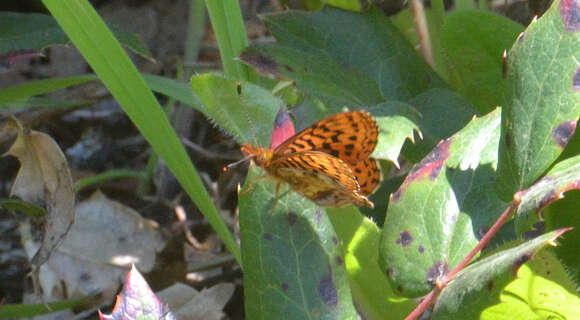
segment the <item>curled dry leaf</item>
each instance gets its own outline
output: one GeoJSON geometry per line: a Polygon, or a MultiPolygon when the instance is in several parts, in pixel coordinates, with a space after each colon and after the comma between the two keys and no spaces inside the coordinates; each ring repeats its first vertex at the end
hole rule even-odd
{"type": "Polygon", "coordinates": [[[43,133],[26,129],[15,119],[10,118],[3,129],[12,129],[17,131],[17,138],[5,155],[11,155],[17,158],[21,165],[11,190],[11,196],[16,196],[25,201],[40,205],[46,208],[47,215],[43,225],[42,243],[30,262],[38,267],[48,260],[53,251],[59,246],[73,223],[75,215],[74,207],[75,201],[75,193],[70,171],[65,157],[58,145],[51,137],[43,133]]]}

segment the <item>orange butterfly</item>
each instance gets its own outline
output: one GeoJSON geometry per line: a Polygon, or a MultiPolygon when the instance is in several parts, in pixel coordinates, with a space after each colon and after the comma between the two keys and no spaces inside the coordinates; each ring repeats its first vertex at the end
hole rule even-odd
{"type": "Polygon", "coordinates": [[[382,180],[381,171],[376,159],[369,158],[377,143],[378,133],[378,127],[375,121],[367,112],[359,111],[353,111],[337,114],[319,121],[310,127],[296,134],[273,149],[254,146],[247,143],[242,145],[241,151],[259,166],[266,170],[268,175],[278,180],[276,191],[276,197],[279,191],[280,182],[288,183],[296,192],[322,206],[340,206],[351,203],[357,206],[366,206],[373,208],[374,204],[365,197],[374,192],[382,180]]]}

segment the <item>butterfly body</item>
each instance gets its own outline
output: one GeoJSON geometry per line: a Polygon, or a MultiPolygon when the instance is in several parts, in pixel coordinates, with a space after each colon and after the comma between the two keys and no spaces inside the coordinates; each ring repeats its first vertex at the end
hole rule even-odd
{"type": "Polygon", "coordinates": [[[288,184],[297,192],[322,206],[340,206],[351,203],[357,206],[364,206],[373,207],[373,203],[365,197],[370,194],[376,189],[381,180],[381,172],[376,160],[369,157],[377,142],[378,128],[371,116],[367,112],[353,111],[335,115],[322,120],[288,139],[273,149],[260,147],[244,144],[241,149],[244,154],[252,158],[255,163],[267,171],[268,175],[277,180],[288,184]]]}

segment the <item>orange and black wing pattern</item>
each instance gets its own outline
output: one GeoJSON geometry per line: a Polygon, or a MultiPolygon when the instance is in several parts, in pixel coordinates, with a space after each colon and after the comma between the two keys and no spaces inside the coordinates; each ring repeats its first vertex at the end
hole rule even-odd
{"type": "Polygon", "coordinates": [[[324,119],[298,133],[280,145],[275,150],[275,154],[287,154],[305,151],[320,151],[331,155],[348,163],[355,163],[361,160],[368,158],[373,151],[377,143],[378,133],[378,127],[371,115],[363,111],[351,111],[337,114],[324,119]]]}
{"type": "Polygon", "coordinates": [[[358,183],[349,165],[337,158],[325,153],[316,151],[305,151],[277,157],[266,169],[271,175],[289,184],[292,189],[322,206],[341,206],[350,203],[352,203],[358,206],[365,205],[373,208],[372,203],[359,192],[360,188],[358,183]]]}

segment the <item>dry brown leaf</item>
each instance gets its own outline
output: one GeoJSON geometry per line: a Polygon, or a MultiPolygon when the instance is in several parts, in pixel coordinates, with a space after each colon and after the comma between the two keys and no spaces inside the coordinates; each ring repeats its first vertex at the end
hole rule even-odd
{"type": "Polygon", "coordinates": [[[43,133],[26,129],[14,118],[10,118],[7,122],[5,127],[17,130],[17,138],[5,155],[11,155],[17,158],[21,165],[11,190],[11,196],[16,196],[25,201],[40,205],[46,208],[47,214],[43,224],[42,244],[31,260],[31,264],[38,267],[47,261],[52,253],[61,243],[74,221],[75,215],[74,207],[75,201],[74,185],[66,158],[57,144],[51,137],[43,133]]]}
{"type": "Polygon", "coordinates": [[[200,292],[189,286],[177,282],[175,285],[156,293],[157,297],[169,306],[169,308],[178,320],[222,320],[225,316],[223,309],[226,304],[230,299],[235,289],[235,285],[231,283],[221,283],[209,288],[205,289],[200,292]]]}
{"type": "MultiPolygon", "coordinates": [[[[62,244],[54,253],[45,265],[40,268],[39,279],[40,285],[45,295],[44,300],[49,301],[97,293],[101,293],[104,301],[111,301],[123,280],[127,271],[133,262],[142,272],[148,272],[153,268],[157,254],[164,246],[164,242],[158,230],[155,222],[141,217],[138,212],[118,202],[109,199],[98,190],[88,199],[76,205],[77,218],[62,244]]],[[[30,247],[30,242],[24,245],[26,249],[30,247]]]]}

